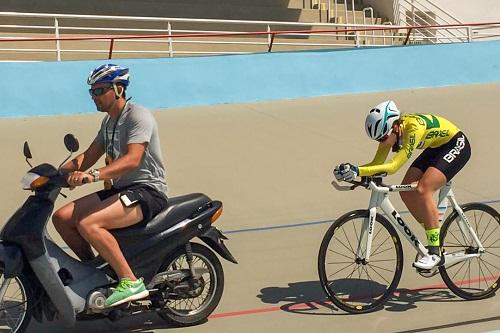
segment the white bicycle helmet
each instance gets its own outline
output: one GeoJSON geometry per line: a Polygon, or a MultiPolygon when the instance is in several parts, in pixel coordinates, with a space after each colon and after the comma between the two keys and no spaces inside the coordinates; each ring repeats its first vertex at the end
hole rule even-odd
{"type": "Polygon", "coordinates": [[[89,75],[87,81],[88,84],[91,85],[98,83],[109,83],[114,84],[119,83],[126,87],[129,85],[129,69],[117,65],[111,64],[106,64],[98,67],[93,70],[89,75]]]}
{"type": "Polygon", "coordinates": [[[379,140],[392,132],[392,127],[394,122],[400,118],[400,112],[394,102],[390,100],[381,103],[374,107],[367,116],[365,122],[365,128],[368,135],[371,139],[375,140],[379,140]]]}

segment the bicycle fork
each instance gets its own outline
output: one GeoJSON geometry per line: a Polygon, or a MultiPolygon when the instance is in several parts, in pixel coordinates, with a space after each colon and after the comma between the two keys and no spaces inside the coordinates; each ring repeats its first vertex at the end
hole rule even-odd
{"type": "Polygon", "coordinates": [[[371,254],[371,248],[373,237],[375,230],[375,223],[377,211],[377,207],[380,207],[388,218],[407,239],[422,256],[428,253],[427,248],[419,241],[417,237],[406,224],[394,207],[388,198],[388,192],[372,192],[369,207],[369,217],[363,221],[357,252],[357,258],[362,261],[368,262],[371,254]]]}

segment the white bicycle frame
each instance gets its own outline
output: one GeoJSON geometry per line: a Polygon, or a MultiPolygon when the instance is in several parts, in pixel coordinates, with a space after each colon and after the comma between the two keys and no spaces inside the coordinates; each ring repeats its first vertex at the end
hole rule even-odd
{"type": "MultiPolygon", "coordinates": [[[[417,188],[417,183],[405,185],[377,185],[372,179],[365,188],[372,191],[368,208],[369,212],[369,218],[364,220],[361,230],[357,252],[357,258],[369,262],[373,235],[375,231],[375,220],[377,212],[377,208],[380,208],[391,223],[399,233],[403,235],[421,256],[428,254],[428,250],[420,241],[408,225],[404,221],[389,199],[389,192],[406,192],[413,191],[417,188]]],[[[470,258],[480,256],[484,249],[479,239],[470,224],[466,216],[456,200],[451,187],[451,182],[449,182],[439,190],[438,210],[441,223],[448,206],[448,202],[451,203],[452,209],[456,211],[459,217],[458,224],[463,236],[469,245],[473,241],[479,249],[479,253],[469,254],[462,253],[450,254],[445,254],[445,265],[450,266],[470,258]]],[[[354,189],[357,186],[340,186],[334,180],[332,183],[336,189],[342,191],[354,189]]]]}

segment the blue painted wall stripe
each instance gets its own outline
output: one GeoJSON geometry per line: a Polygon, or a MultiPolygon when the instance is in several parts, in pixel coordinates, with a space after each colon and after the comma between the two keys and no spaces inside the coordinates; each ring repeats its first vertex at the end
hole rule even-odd
{"type": "MultiPolygon", "coordinates": [[[[141,104],[153,109],[162,108],[286,99],[431,87],[500,82],[500,41],[380,48],[287,52],[241,55],[200,57],[114,60],[112,62],[130,67],[132,80],[128,95],[141,104]]],[[[0,63],[2,104],[0,111],[0,117],[19,117],[94,112],[95,108],[87,92],[86,78],[91,69],[107,61],[65,61],[67,62],[0,63]]]]}

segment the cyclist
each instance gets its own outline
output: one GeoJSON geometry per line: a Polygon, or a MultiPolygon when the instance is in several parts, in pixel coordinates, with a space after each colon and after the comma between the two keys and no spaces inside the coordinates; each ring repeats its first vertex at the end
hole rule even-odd
{"type": "Polygon", "coordinates": [[[382,173],[392,174],[399,170],[408,160],[416,149],[424,149],[420,155],[411,165],[403,179],[402,184],[410,184],[418,181],[416,191],[401,192],[402,200],[416,220],[424,225],[428,243],[428,254],[417,261],[413,265],[418,268],[428,270],[442,264],[444,260],[440,252],[440,229],[437,206],[433,198],[434,193],[448,182],[462,169],[469,159],[471,154],[470,145],[466,136],[459,128],[449,121],[442,117],[430,114],[416,114],[402,115],[393,101],[388,100],[381,103],[373,108],[366,117],[365,128],[367,133],[370,138],[379,142],[378,148],[372,162],[358,167],[353,164],[346,163],[335,167],[334,172],[336,179],[349,181],[358,176],[370,176],[382,173]],[[389,163],[385,162],[391,149],[396,153],[393,159],[389,163]]]}

